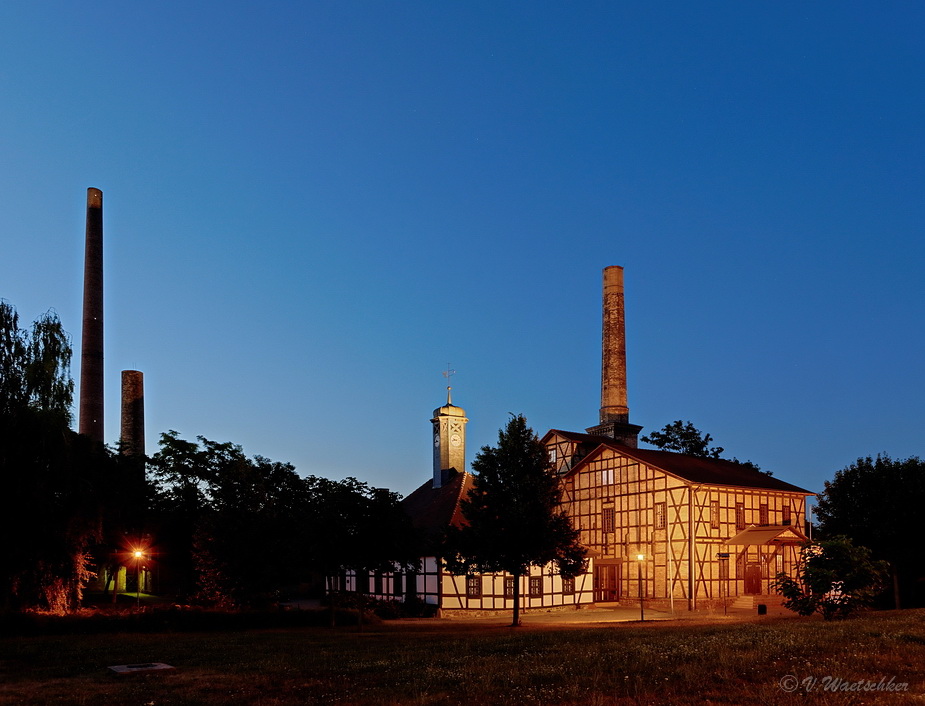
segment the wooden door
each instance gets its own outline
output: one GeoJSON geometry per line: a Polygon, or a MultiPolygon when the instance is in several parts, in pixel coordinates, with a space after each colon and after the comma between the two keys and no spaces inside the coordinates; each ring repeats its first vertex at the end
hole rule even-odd
{"type": "Polygon", "coordinates": [[[620,600],[620,564],[608,564],[606,565],[596,565],[594,576],[595,602],[615,602],[620,600]]]}
{"type": "Polygon", "coordinates": [[[762,581],[761,568],[760,564],[747,564],[745,570],[744,589],[745,595],[761,595],[761,585],[762,581]]]}

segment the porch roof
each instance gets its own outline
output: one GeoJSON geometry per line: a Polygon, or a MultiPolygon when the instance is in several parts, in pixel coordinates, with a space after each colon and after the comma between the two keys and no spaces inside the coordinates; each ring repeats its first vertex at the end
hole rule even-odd
{"type": "Polygon", "coordinates": [[[761,525],[759,526],[751,526],[746,528],[733,537],[726,541],[726,545],[794,545],[806,543],[808,539],[796,526],[780,525],[761,525]]]}

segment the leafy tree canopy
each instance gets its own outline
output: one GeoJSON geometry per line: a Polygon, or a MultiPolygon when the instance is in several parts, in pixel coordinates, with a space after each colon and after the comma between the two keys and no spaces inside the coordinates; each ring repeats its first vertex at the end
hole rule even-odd
{"type": "Polygon", "coordinates": [[[827,620],[847,617],[870,604],[883,587],[888,568],[886,562],[872,560],[870,550],[865,547],[853,545],[848,537],[838,536],[815,543],[809,543],[803,547],[795,578],[783,573],[778,574],[774,583],[775,588],[784,598],[784,607],[805,616],[818,612],[827,620]]]}
{"type": "Polygon", "coordinates": [[[655,431],[639,439],[662,450],[672,451],[698,457],[713,458],[720,458],[724,447],[708,447],[713,440],[711,435],[700,432],[690,421],[684,422],[678,420],[667,425],[660,431],[655,431]]]}
{"type": "Polygon", "coordinates": [[[40,414],[65,427],[70,425],[74,386],[70,373],[71,348],[70,341],[55,312],[49,311],[34,322],[30,330],[20,329],[17,311],[7,302],[0,299],[0,414],[13,418],[21,419],[28,414],[40,414]]]}
{"type": "Polygon", "coordinates": [[[858,544],[869,547],[875,556],[890,561],[898,593],[904,603],[925,604],[925,591],[922,580],[925,575],[925,548],[921,541],[920,513],[925,504],[925,462],[916,456],[901,460],[882,454],[874,458],[866,457],[837,472],[832,481],[826,482],[824,491],[819,497],[815,512],[820,522],[820,533],[824,536],[846,535],[858,544]]]}
{"type": "Polygon", "coordinates": [[[160,449],[149,464],[158,485],[157,505],[162,519],[160,533],[174,555],[170,560],[182,581],[181,588],[203,602],[229,607],[269,602],[279,590],[309,581],[318,573],[331,574],[342,568],[371,571],[392,569],[393,561],[410,566],[415,560],[416,545],[411,524],[398,505],[399,496],[384,489],[373,488],[352,478],[341,481],[299,476],[290,464],[275,462],[260,456],[248,458],[239,445],[211,441],[201,436],[194,442],[182,439],[174,430],[161,435],[160,449]]]}
{"type": "MultiPolygon", "coordinates": [[[[724,447],[709,447],[714,438],[708,433],[703,433],[689,421],[676,420],[675,422],[666,425],[662,430],[640,437],[641,441],[663,450],[676,452],[697,457],[721,459],[724,447]]],[[[774,475],[769,471],[764,471],[756,464],[749,460],[741,461],[734,457],[731,461],[764,473],[768,475],[774,475]]]]}

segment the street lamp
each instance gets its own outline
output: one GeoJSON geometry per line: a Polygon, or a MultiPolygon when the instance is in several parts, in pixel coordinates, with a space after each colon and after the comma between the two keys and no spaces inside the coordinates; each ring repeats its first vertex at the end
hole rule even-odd
{"type": "Polygon", "coordinates": [[[643,589],[642,566],[645,556],[644,554],[637,554],[636,558],[637,560],[639,592],[640,606],[640,620],[644,622],[644,593],[643,589]]]}
{"type": "Polygon", "coordinates": [[[134,550],[134,555],[136,563],[136,608],[140,609],[140,576],[141,566],[140,562],[143,557],[143,552],[139,550],[134,550]]]}
{"type": "Polygon", "coordinates": [[[728,573],[728,561],[731,553],[726,552],[721,552],[716,554],[716,555],[720,562],[720,589],[723,600],[724,616],[727,615],[728,573]]]}

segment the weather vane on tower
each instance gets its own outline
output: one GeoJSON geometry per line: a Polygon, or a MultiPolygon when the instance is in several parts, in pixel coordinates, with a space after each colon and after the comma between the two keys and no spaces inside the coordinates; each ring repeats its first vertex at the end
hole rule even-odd
{"type": "MultiPolygon", "coordinates": [[[[451,376],[456,374],[456,371],[450,367],[450,363],[447,363],[447,369],[441,373],[446,379],[449,384],[451,376]]],[[[450,405],[451,403],[451,387],[448,383],[447,388],[447,404],[450,405]]]]}

